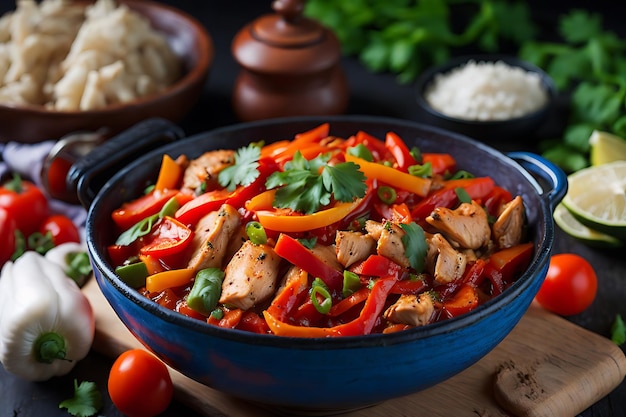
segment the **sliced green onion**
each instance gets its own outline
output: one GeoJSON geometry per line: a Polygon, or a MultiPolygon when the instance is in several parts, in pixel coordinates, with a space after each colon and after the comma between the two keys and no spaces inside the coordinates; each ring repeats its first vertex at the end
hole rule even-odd
{"type": "Polygon", "coordinates": [[[451,180],[454,179],[461,179],[474,178],[475,176],[471,173],[467,171],[463,170],[458,170],[458,171],[448,178],[446,178],[451,180]]]}
{"type": "Polygon", "coordinates": [[[356,273],[350,271],[344,270],[343,277],[343,284],[342,293],[344,297],[348,297],[362,287],[361,283],[360,278],[356,273]]]}
{"type": "Polygon", "coordinates": [[[311,292],[311,301],[313,305],[318,312],[322,314],[327,314],[330,310],[332,306],[332,299],[329,291],[325,283],[319,278],[315,278],[312,283],[311,292]],[[323,301],[320,303],[318,299],[318,295],[322,297],[323,301]]]}
{"type": "Polygon", "coordinates": [[[380,186],[377,190],[377,194],[379,198],[383,203],[387,204],[391,204],[395,202],[397,196],[396,191],[392,187],[386,186],[380,186]]]}
{"type": "Polygon", "coordinates": [[[221,288],[224,276],[224,272],[218,268],[206,268],[199,271],[195,278],[194,284],[187,297],[187,303],[190,308],[206,316],[208,316],[217,307],[219,298],[221,294],[221,288]]]}
{"type": "Polygon", "coordinates": [[[257,221],[251,221],[246,224],[245,230],[248,237],[253,244],[259,245],[267,243],[267,236],[264,227],[257,221]]]}
{"type": "Polygon", "coordinates": [[[162,217],[169,216],[171,217],[174,216],[180,205],[175,197],[172,197],[166,202],[162,208],[159,213],[159,217],[164,218],[162,217]]]}
{"type": "Polygon", "coordinates": [[[408,167],[408,173],[411,175],[419,177],[432,177],[433,173],[432,172],[432,163],[430,162],[426,162],[425,164],[421,165],[413,165],[408,167]]]}
{"type": "Polygon", "coordinates": [[[421,161],[423,156],[421,151],[417,146],[416,148],[415,146],[411,148],[409,153],[415,160],[416,161],[421,161]]]}
{"type": "Polygon", "coordinates": [[[217,320],[221,320],[224,316],[224,313],[222,309],[220,308],[215,308],[210,314],[211,317],[217,320]]]}
{"type": "Polygon", "coordinates": [[[455,192],[458,198],[461,203],[471,203],[472,199],[471,198],[465,189],[461,187],[457,187],[456,189],[455,187],[455,192]]]}

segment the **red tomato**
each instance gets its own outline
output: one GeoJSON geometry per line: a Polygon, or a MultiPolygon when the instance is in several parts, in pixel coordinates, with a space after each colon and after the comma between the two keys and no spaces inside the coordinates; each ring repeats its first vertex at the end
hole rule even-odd
{"type": "Polygon", "coordinates": [[[168,216],[166,216],[160,220],[156,229],[146,240],[147,244],[140,249],[140,254],[161,257],[175,254],[183,250],[191,243],[193,231],[177,220],[168,216]]]}
{"type": "Polygon", "coordinates": [[[167,368],[164,363],[150,353],[142,349],[132,349],[121,354],[112,365],[108,381],[108,389],[111,400],[120,412],[130,417],[153,417],[165,411],[173,398],[173,384],[167,368]]]}
{"type": "Polygon", "coordinates": [[[575,254],[558,254],[552,256],[546,278],[536,297],[537,302],[543,307],[559,315],[567,316],[579,314],[590,306],[595,298],[597,290],[597,276],[592,266],[583,258],[575,254]]]}
{"type": "Polygon", "coordinates": [[[54,245],[57,246],[63,243],[72,242],[80,243],[80,234],[78,228],[71,219],[64,215],[56,214],[57,215],[52,215],[46,218],[39,228],[39,231],[43,236],[50,232],[54,245]]]}
{"type": "Polygon", "coordinates": [[[66,179],[70,169],[72,166],[72,162],[66,159],[58,157],[53,159],[47,171],[47,178],[48,188],[52,195],[56,196],[65,194],[67,191],[66,179]]]}
{"type": "Polygon", "coordinates": [[[34,183],[22,180],[17,177],[0,187],[0,206],[6,209],[10,215],[15,221],[17,227],[26,237],[38,230],[39,226],[48,215],[48,202],[44,194],[34,183]]]}
{"type": "Polygon", "coordinates": [[[14,220],[6,209],[0,207],[0,267],[7,261],[10,259],[15,250],[15,238],[16,224],[14,220]]]}

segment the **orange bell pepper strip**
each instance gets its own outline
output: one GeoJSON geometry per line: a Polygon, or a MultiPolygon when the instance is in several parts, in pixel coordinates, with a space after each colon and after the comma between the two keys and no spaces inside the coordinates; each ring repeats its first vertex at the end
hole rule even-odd
{"type": "Polygon", "coordinates": [[[449,314],[452,317],[468,312],[476,308],[479,304],[479,298],[477,289],[475,287],[468,284],[463,284],[449,301],[444,301],[443,307],[449,314]]]}
{"type": "Polygon", "coordinates": [[[178,287],[189,284],[195,275],[194,269],[188,268],[184,268],[182,269],[176,269],[164,271],[147,277],[146,282],[146,289],[151,292],[160,292],[166,289],[178,287]]]}
{"type": "Polygon", "coordinates": [[[422,153],[422,164],[429,163],[431,164],[433,174],[438,174],[442,175],[446,173],[452,173],[456,171],[456,161],[450,154],[444,153],[422,153]]]}
{"type": "Polygon", "coordinates": [[[169,189],[177,189],[183,172],[182,167],[173,159],[168,154],[164,154],[155,186],[155,190],[162,192],[169,189]]]}
{"type": "Polygon", "coordinates": [[[345,158],[347,162],[352,162],[360,166],[360,170],[365,174],[368,179],[376,179],[395,188],[410,191],[420,196],[425,197],[429,192],[432,181],[431,179],[414,176],[391,167],[386,166],[380,163],[370,162],[346,153],[345,158]]]}
{"type": "Polygon", "coordinates": [[[349,336],[365,335],[371,333],[380,315],[385,307],[385,302],[390,291],[396,281],[396,277],[386,277],[380,279],[375,282],[364,305],[359,317],[347,323],[328,328],[300,326],[292,325],[276,319],[273,315],[266,310],[262,313],[271,331],[278,336],[311,338],[349,336]]]}
{"type": "Polygon", "coordinates": [[[361,198],[353,202],[339,203],[332,207],[312,214],[302,215],[295,214],[291,215],[278,214],[282,211],[260,210],[256,212],[258,219],[262,226],[270,230],[288,233],[308,231],[328,226],[343,219],[360,205],[361,198]]]}
{"type": "Polygon", "coordinates": [[[272,189],[261,193],[253,197],[245,203],[245,209],[249,211],[254,212],[262,210],[269,210],[273,209],[273,204],[275,196],[277,189],[272,189]]]}

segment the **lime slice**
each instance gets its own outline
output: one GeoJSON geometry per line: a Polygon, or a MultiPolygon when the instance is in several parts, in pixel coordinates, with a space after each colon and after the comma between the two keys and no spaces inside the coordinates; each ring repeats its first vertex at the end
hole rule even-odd
{"type": "Polygon", "coordinates": [[[614,237],[597,231],[590,228],[579,222],[563,204],[558,204],[553,215],[556,224],[566,233],[581,242],[590,246],[608,248],[614,248],[623,246],[623,242],[614,237]]]}
{"type": "Polygon", "coordinates": [[[596,166],[620,160],[626,160],[626,140],[609,132],[594,130],[589,139],[590,149],[590,161],[593,166],[596,166]]]}
{"type": "Polygon", "coordinates": [[[588,227],[621,239],[626,239],[626,161],[617,161],[609,163],[586,168],[568,176],[568,191],[561,203],[572,213],[575,218],[588,227]]]}

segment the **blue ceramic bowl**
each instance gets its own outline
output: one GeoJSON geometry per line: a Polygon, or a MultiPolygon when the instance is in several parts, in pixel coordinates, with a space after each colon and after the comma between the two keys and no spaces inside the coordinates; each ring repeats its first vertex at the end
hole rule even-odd
{"type": "Polygon", "coordinates": [[[456,57],[443,64],[430,67],[419,76],[416,82],[416,100],[419,111],[418,121],[452,131],[489,144],[498,145],[523,138],[529,141],[536,141],[539,131],[549,118],[554,110],[554,104],[558,93],[553,80],[546,72],[536,66],[513,56],[492,54],[494,55],[476,55],[456,57]],[[433,108],[425,98],[425,94],[437,75],[446,73],[465,64],[471,60],[478,62],[494,62],[501,61],[512,67],[518,67],[530,72],[538,74],[542,85],[547,94],[548,98],[547,104],[537,110],[526,115],[505,120],[482,121],[476,120],[466,120],[445,114],[433,108]]]}
{"type": "Polygon", "coordinates": [[[106,298],[124,323],[141,342],[172,367],[190,377],[224,393],[257,403],[299,411],[312,409],[318,412],[361,407],[413,393],[439,383],[471,366],[498,345],[518,322],[529,306],[546,275],[554,234],[552,210],[566,191],[566,177],[555,166],[532,154],[520,153],[508,157],[484,145],[455,134],[411,122],[383,118],[336,116],[273,120],[230,126],[176,141],[144,155],[115,174],[99,191],[98,171],[105,173],[123,157],[115,147],[121,139],[124,151],[146,138],[168,141],[179,138],[181,132],[159,120],[153,120],[105,143],[106,148],[97,152],[99,158],[111,151],[103,163],[88,157],[86,162],[74,167],[71,176],[76,179],[79,194],[84,204],[89,206],[87,225],[87,241],[98,283],[106,298]],[[291,138],[294,134],[329,121],[332,135],[347,136],[362,130],[381,137],[388,131],[395,131],[411,145],[418,145],[424,152],[443,151],[452,153],[457,159],[459,167],[480,175],[489,175],[514,193],[522,195],[527,209],[529,234],[536,248],[532,263],[518,281],[499,296],[464,316],[394,334],[324,339],[298,339],[256,334],[211,326],[166,309],[147,299],[128,286],[115,275],[106,253],[106,247],[115,239],[110,213],[123,202],[139,195],[147,182],[156,177],[163,152],[173,156],[184,154],[193,157],[211,149],[239,147],[252,141],[291,138]],[[544,189],[529,171],[540,178],[548,186],[544,189]]]}

